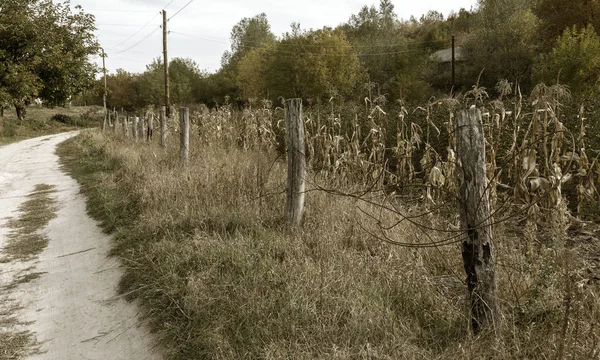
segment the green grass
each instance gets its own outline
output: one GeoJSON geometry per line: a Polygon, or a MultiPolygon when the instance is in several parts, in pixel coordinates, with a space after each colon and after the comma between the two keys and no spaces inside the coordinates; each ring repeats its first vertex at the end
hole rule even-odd
{"type": "Polygon", "coordinates": [[[7,262],[15,259],[25,261],[37,256],[47,247],[48,239],[45,235],[39,234],[39,231],[45,227],[56,215],[56,200],[51,196],[54,191],[54,186],[43,184],[38,184],[32,193],[28,195],[27,200],[21,204],[18,210],[20,215],[17,218],[11,219],[6,223],[11,230],[7,237],[7,242],[2,250],[3,257],[0,258],[0,262],[7,262]]]}
{"type": "Polygon", "coordinates": [[[13,108],[5,110],[4,117],[0,117],[0,145],[3,145],[30,138],[64,132],[83,128],[98,127],[101,125],[102,117],[101,108],[95,106],[85,107],[55,108],[47,108],[36,106],[29,106],[25,121],[19,121],[13,108]]]}
{"type": "MultiPolygon", "coordinates": [[[[137,299],[170,359],[555,359],[559,342],[564,342],[566,358],[587,359],[598,352],[600,309],[598,285],[588,284],[568,289],[572,301],[566,335],[560,334],[565,314],[565,273],[577,283],[584,280],[585,265],[570,250],[540,247],[537,258],[526,257],[519,227],[497,225],[496,246],[503,324],[497,339],[475,338],[470,334],[466,292],[459,245],[419,250],[392,246],[369,237],[362,227],[373,230],[364,211],[377,213],[381,210],[347,197],[332,196],[324,192],[308,192],[304,225],[293,232],[283,226],[285,166],[273,152],[242,149],[222,141],[210,142],[193,132],[190,168],[179,167],[177,139],[171,138],[165,151],[155,144],[145,145],[91,131],[58,146],[63,164],[82,185],[89,211],[115,239],[113,254],[122,258],[126,271],[119,288],[129,299],[137,299]]],[[[423,242],[423,234],[408,223],[401,223],[387,234],[404,242],[423,242]]],[[[455,221],[452,214],[439,213],[426,218],[431,227],[444,227],[455,221]]],[[[383,214],[384,221],[397,221],[397,214],[383,214]]],[[[413,214],[421,209],[406,206],[403,210],[413,214]]],[[[446,235],[432,234],[432,241],[446,235]]]]}

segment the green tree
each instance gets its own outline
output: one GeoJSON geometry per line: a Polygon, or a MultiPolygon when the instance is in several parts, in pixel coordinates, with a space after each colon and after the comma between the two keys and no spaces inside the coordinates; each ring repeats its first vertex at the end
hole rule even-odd
{"type": "Polygon", "coordinates": [[[97,53],[98,45],[93,33],[95,29],[93,16],[84,12],[80,6],[75,7],[76,12],[72,12],[68,3],[55,3],[50,0],[4,0],[0,5],[0,92],[9,97],[17,112],[19,119],[24,119],[26,106],[34,97],[41,97],[51,105],[63,104],[72,96],[93,85],[96,68],[88,60],[89,56],[97,53]]]}
{"type": "MultiPolygon", "coordinates": [[[[196,62],[188,58],[174,58],[169,63],[170,95],[170,99],[173,104],[189,104],[195,102],[195,90],[198,85],[199,78],[203,76],[196,62]]],[[[146,71],[140,75],[137,84],[137,92],[141,100],[139,106],[155,105],[164,104],[164,71],[163,60],[160,58],[155,58],[150,64],[146,66],[146,71]]]]}
{"type": "Polygon", "coordinates": [[[491,87],[501,79],[507,79],[512,82],[519,83],[523,86],[531,85],[530,82],[533,62],[539,50],[537,40],[538,20],[532,11],[530,4],[532,0],[479,0],[476,26],[471,37],[465,45],[469,62],[472,66],[471,75],[474,84],[477,79],[477,75],[485,68],[481,81],[484,85],[491,87]]]}
{"type": "Polygon", "coordinates": [[[567,1],[561,0],[539,0],[535,2],[534,11],[540,20],[540,33],[541,41],[549,48],[554,45],[556,39],[567,29],[577,26],[577,28],[584,28],[588,25],[592,25],[596,29],[600,29],[600,0],[571,0],[567,1]]]}
{"type": "Polygon", "coordinates": [[[127,111],[133,111],[138,108],[140,103],[137,91],[137,83],[139,76],[128,72],[122,69],[118,69],[115,74],[111,74],[107,76],[107,105],[111,108],[123,109],[127,111]]]}
{"type": "Polygon", "coordinates": [[[245,99],[253,98],[264,99],[269,98],[267,78],[270,64],[273,60],[274,50],[274,45],[269,45],[259,48],[253,49],[244,56],[238,65],[238,70],[237,85],[240,88],[245,99]]]}
{"type": "Polygon", "coordinates": [[[275,35],[271,32],[271,28],[265,13],[262,13],[251,18],[245,18],[240,21],[232,28],[231,35],[231,49],[223,54],[222,61],[222,66],[218,73],[213,77],[214,82],[219,84],[222,90],[218,97],[222,98],[225,93],[236,98],[240,98],[239,89],[237,88],[238,76],[238,67],[239,63],[247,53],[266,44],[275,42],[275,35]]]}
{"type": "Polygon", "coordinates": [[[595,31],[592,25],[588,26],[579,30],[574,26],[565,30],[562,36],[557,39],[553,48],[549,54],[541,56],[535,67],[536,77],[539,81],[544,81],[548,83],[559,82],[568,85],[571,91],[576,94],[585,96],[595,94],[594,90],[600,82],[600,37],[595,31]]]}
{"type": "Polygon", "coordinates": [[[360,63],[354,50],[342,31],[338,31],[327,28],[320,30],[314,30],[301,34],[297,30],[285,36],[272,50],[272,60],[267,61],[268,65],[265,75],[267,88],[272,99],[281,96],[286,98],[299,97],[318,99],[328,97],[334,94],[345,96],[351,93],[355,86],[360,72],[360,63]]]}

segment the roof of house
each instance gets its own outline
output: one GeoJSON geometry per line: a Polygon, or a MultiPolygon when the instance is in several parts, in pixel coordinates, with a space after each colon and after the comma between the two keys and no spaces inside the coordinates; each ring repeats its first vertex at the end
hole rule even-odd
{"type": "MultiPolygon", "coordinates": [[[[431,55],[430,58],[431,60],[436,61],[440,63],[448,63],[452,61],[452,47],[447,49],[439,50],[431,55]]],[[[463,48],[459,46],[455,48],[455,61],[463,61],[465,60],[463,48]]]]}

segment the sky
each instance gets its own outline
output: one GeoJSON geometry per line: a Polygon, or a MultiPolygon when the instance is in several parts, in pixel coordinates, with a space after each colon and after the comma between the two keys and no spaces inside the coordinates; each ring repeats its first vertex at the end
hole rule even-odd
{"type": "MultiPolygon", "coordinates": [[[[154,59],[162,56],[162,17],[159,12],[166,8],[168,20],[168,50],[169,58],[180,57],[194,59],[201,69],[211,72],[219,70],[222,53],[230,48],[229,37],[232,27],[244,17],[252,17],[263,12],[266,13],[273,32],[277,35],[287,32],[293,22],[300,23],[302,29],[317,29],[327,26],[334,27],[348,21],[351,15],[358,13],[364,5],[378,5],[379,0],[299,0],[295,1],[283,0],[147,0],[71,0],[72,6],[81,5],[86,12],[95,15],[97,29],[96,34],[102,47],[107,54],[106,67],[110,74],[120,68],[130,72],[143,72],[148,64],[154,59]]],[[[419,18],[430,10],[435,10],[447,16],[452,11],[456,12],[462,8],[469,10],[476,5],[477,0],[393,0],[396,14],[403,19],[408,19],[412,16],[419,18]]],[[[103,61],[99,56],[93,59],[101,66],[103,61]]]]}

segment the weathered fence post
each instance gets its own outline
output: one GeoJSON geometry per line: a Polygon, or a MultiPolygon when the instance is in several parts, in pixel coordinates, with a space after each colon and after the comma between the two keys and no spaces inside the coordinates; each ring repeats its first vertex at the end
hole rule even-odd
{"type": "Polygon", "coordinates": [[[123,121],[122,125],[123,129],[123,135],[124,137],[128,137],[129,135],[129,131],[128,116],[124,115],[123,116],[123,121]]]}
{"type": "Polygon", "coordinates": [[[487,190],[485,140],[481,111],[475,107],[459,114],[455,125],[457,146],[457,157],[456,174],[459,186],[458,195],[460,206],[461,229],[466,232],[462,247],[462,255],[465,268],[470,299],[471,323],[473,332],[477,334],[482,331],[494,331],[498,329],[500,320],[500,314],[493,248],[493,238],[489,194],[487,190]]]}
{"type": "Polygon", "coordinates": [[[292,226],[298,226],[301,222],[304,208],[306,171],[305,144],[305,137],[302,108],[302,99],[290,99],[286,100],[285,113],[287,136],[287,151],[288,163],[287,188],[285,210],[286,221],[292,226]]]}
{"type": "Polygon", "coordinates": [[[139,121],[138,126],[139,126],[138,131],[138,140],[144,141],[145,118],[143,115],[139,117],[139,121]]]}
{"type": "MultiPolygon", "coordinates": [[[[117,114],[115,117],[114,115],[113,128],[113,134],[115,134],[116,136],[118,125],[119,119],[117,114]]],[[[109,119],[111,115],[111,114],[109,111],[109,119]]]]}
{"type": "Polygon", "coordinates": [[[149,112],[148,115],[147,134],[147,142],[152,142],[154,123],[154,114],[153,112],[149,112]]]}
{"type": "Polygon", "coordinates": [[[162,106],[160,112],[161,133],[161,145],[162,147],[166,147],[167,132],[167,129],[166,106],[162,106]]]}
{"type": "Polygon", "coordinates": [[[189,108],[180,108],[180,156],[182,164],[186,167],[189,163],[189,108]]]}
{"type": "Polygon", "coordinates": [[[138,117],[134,115],[133,117],[132,126],[132,136],[134,140],[136,140],[138,139],[138,135],[139,119],[138,117]]]}

